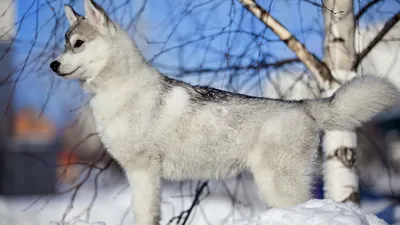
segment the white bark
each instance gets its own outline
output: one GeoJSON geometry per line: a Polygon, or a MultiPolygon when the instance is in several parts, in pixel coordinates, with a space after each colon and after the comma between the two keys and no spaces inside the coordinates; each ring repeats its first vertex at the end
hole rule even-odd
{"type": "Polygon", "coordinates": [[[298,57],[316,78],[321,88],[330,88],[329,84],[330,85],[335,83],[328,67],[320,61],[312,54],[308,51],[306,47],[289,31],[270,14],[253,0],[239,0],[243,5],[247,9],[262,22],[272,30],[298,57]]]}
{"type": "Polygon", "coordinates": [[[325,29],[324,48],[324,61],[331,70],[336,70],[338,69],[351,71],[352,63],[355,59],[356,55],[355,48],[355,37],[354,39],[355,32],[353,6],[353,0],[324,0],[324,6],[337,13],[333,13],[327,10],[324,10],[324,25],[325,29]]]}
{"type": "Polygon", "coordinates": [[[3,57],[0,61],[0,94],[1,98],[0,103],[0,136],[6,135],[7,136],[11,135],[12,129],[12,96],[13,94],[12,85],[1,84],[5,82],[10,80],[10,75],[13,69],[12,62],[13,55],[11,49],[9,47],[12,43],[15,36],[15,26],[13,26],[14,22],[16,5],[15,1],[9,0],[0,0],[0,57],[3,57]]]}
{"type": "MultiPolygon", "coordinates": [[[[323,170],[325,198],[329,198],[341,202],[352,201],[350,202],[359,203],[358,184],[358,177],[354,168],[356,162],[355,155],[355,149],[358,145],[355,131],[332,131],[326,131],[323,142],[324,161],[323,170]]],[[[324,10],[324,24],[325,28],[324,51],[324,61],[331,71],[333,76],[342,83],[344,83],[354,78],[355,74],[352,70],[352,64],[355,60],[356,56],[355,45],[355,27],[353,5],[353,0],[324,0],[324,6],[332,11],[324,10]]],[[[328,96],[335,92],[341,85],[331,85],[329,90],[325,94],[328,96]]]]}
{"type": "Polygon", "coordinates": [[[14,1],[10,0],[0,0],[0,41],[3,42],[8,42],[12,40],[16,35],[16,31],[14,23],[16,4],[14,1]]]}
{"type": "Polygon", "coordinates": [[[359,201],[358,190],[358,178],[354,166],[356,158],[354,149],[357,147],[357,140],[355,132],[347,131],[349,132],[337,131],[329,131],[325,133],[323,148],[326,157],[325,158],[323,166],[325,198],[332,199],[339,202],[343,202],[348,201],[357,202],[359,201]]]}

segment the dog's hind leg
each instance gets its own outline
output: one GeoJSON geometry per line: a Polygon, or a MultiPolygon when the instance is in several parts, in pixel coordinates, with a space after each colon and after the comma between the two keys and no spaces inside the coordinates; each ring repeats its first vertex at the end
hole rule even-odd
{"type": "Polygon", "coordinates": [[[311,191],[310,179],[306,175],[301,173],[293,168],[283,167],[278,167],[272,168],[265,167],[253,169],[254,180],[259,189],[260,194],[266,204],[270,207],[286,207],[298,204],[306,201],[311,198],[310,189],[311,191]]]}
{"type": "Polygon", "coordinates": [[[283,138],[287,141],[270,141],[258,147],[268,148],[264,150],[256,150],[252,156],[250,167],[255,182],[258,187],[261,196],[269,207],[287,207],[301,203],[311,199],[312,184],[313,178],[312,174],[317,156],[317,149],[318,139],[306,135],[314,135],[312,134],[299,133],[297,137],[283,138]]]}

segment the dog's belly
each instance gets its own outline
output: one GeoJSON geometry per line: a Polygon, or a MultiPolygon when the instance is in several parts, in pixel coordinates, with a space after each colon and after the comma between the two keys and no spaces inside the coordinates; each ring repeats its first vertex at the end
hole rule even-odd
{"type": "Polygon", "coordinates": [[[205,162],[190,160],[185,161],[185,157],[180,160],[176,160],[166,159],[163,162],[163,178],[169,180],[175,180],[196,179],[200,180],[217,179],[215,180],[222,179],[232,177],[236,175],[245,167],[236,161],[218,163],[212,162],[205,162]]]}
{"type": "Polygon", "coordinates": [[[163,158],[162,163],[163,178],[172,180],[193,179],[221,179],[231,177],[236,175],[246,167],[246,161],[245,159],[247,151],[241,151],[241,149],[229,148],[224,148],[223,144],[221,144],[220,148],[210,147],[197,147],[193,145],[189,147],[184,144],[180,147],[174,148],[169,148],[163,158]]]}

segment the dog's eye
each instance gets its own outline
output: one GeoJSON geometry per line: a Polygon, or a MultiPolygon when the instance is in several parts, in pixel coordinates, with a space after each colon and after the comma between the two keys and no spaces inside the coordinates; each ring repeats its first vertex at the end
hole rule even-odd
{"type": "Polygon", "coordinates": [[[73,47],[75,48],[79,48],[81,46],[83,46],[81,45],[85,42],[81,40],[77,40],[74,45],[73,47]]]}

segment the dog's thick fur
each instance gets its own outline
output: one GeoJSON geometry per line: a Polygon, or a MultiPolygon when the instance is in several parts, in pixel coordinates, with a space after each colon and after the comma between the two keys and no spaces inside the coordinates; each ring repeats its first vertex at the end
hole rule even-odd
{"type": "Polygon", "coordinates": [[[108,17],[104,10],[92,0],[85,0],[85,17],[80,16],[69,6],[65,6],[66,14],[71,26],[66,35],[66,51],[55,60],[60,63],[59,68],[53,68],[59,75],[69,79],[79,79],[86,90],[93,94],[91,105],[100,137],[110,153],[123,167],[132,189],[134,210],[137,225],[153,225],[159,223],[160,209],[160,187],[161,179],[181,180],[186,179],[222,179],[234,176],[245,170],[249,170],[253,175],[261,196],[269,206],[276,207],[289,206],[303,202],[311,198],[310,191],[319,142],[319,131],[332,129],[347,130],[353,129],[372,118],[375,114],[396,104],[398,95],[397,89],[389,82],[384,79],[375,77],[366,77],[358,78],[344,85],[330,98],[318,100],[286,101],[252,97],[223,91],[207,87],[193,86],[164,76],[147,64],[130,36],[108,17]],[[82,45],[76,44],[77,40],[85,41],[82,45]]]}

